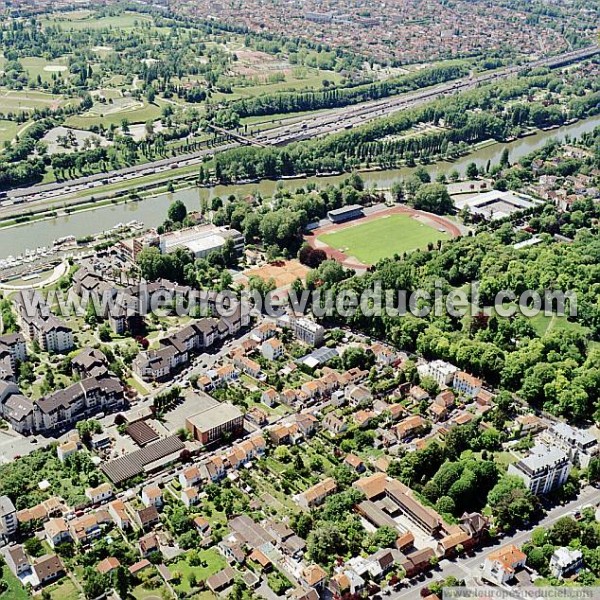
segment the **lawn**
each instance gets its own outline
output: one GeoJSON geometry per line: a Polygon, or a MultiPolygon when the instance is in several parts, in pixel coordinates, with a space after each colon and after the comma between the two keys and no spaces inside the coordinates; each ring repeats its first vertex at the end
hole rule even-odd
{"type": "Polygon", "coordinates": [[[447,233],[441,232],[406,215],[396,214],[350,226],[335,232],[324,234],[318,238],[322,242],[343,252],[350,257],[354,257],[366,264],[373,264],[386,257],[421,248],[426,248],[428,244],[450,238],[447,233]]]}
{"type": "Polygon", "coordinates": [[[65,124],[72,127],[82,129],[88,129],[93,125],[97,126],[102,124],[107,128],[111,123],[120,126],[124,118],[131,124],[142,123],[160,118],[162,111],[162,107],[158,104],[159,100],[152,104],[145,102],[138,102],[131,99],[118,99],[112,105],[96,103],[89,111],[81,115],[74,115],[68,118],[65,124]]]}
{"type": "Polygon", "coordinates": [[[33,110],[36,108],[46,108],[55,109],[62,105],[73,103],[78,103],[80,99],[64,99],[63,97],[39,91],[31,91],[25,90],[21,91],[11,90],[7,90],[4,88],[0,88],[0,112],[6,113],[11,112],[19,112],[25,110],[33,110]]]}
{"type": "Polygon", "coordinates": [[[189,578],[192,573],[195,575],[198,582],[204,581],[214,574],[225,568],[227,565],[225,558],[214,549],[198,551],[198,555],[203,562],[203,566],[191,567],[186,556],[176,562],[169,565],[169,569],[173,575],[176,572],[181,575],[181,582],[176,587],[177,592],[183,594],[189,594],[192,588],[190,587],[189,578]]]}
{"type": "Polygon", "coordinates": [[[8,586],[5,592],[0,595],[0,600],[27,600],[30,596],[21,585],[19,581],[6,566],[2,573],[2,579],[6,582],[8,586]]]}
{"type": "Polygon", "coordinates": [[[20,125],[13,121],[4,120],[0,120],[0,143],[13,140],[20,126],[20,125]]]}
{"type": "Polygon", "coordinates": [[[161,586],[156,589],[151,590],[144,587],[140,585],[134,588],[131,593],[136,600],[161,600],[165,597],[170,597],[165,587],[161,586]]]}
{"type": "Polygon", "coordinates": [[[137,28],[143,22],[153,22],[153,18],[148,15],[126,12],[119,15],[115,15],[99,17],[93,13],[85,11],[72,11],[74,12],[59,13],[43,18],[41,21],[44,27],[51,25],[60,27],[65,30],[103,29],[107,28],[120,29],[120,30],[137,28]]]}
{"type": "Polygon", "coordinates": [[[80,600],[82,597],[72,580],[68,578],[63,578],[61,581],[49,587],[48,590],[50,592],[52,600],[80,600]]]}
{"type": "Polygon", "coordinates": [[[539,314],[531,318],[530,322],[538,335],[542,336],[551,331],[571,331],[584,334],[584,335],[589,334],[589,330],[585,327],[578,323],[569,321],[566,316],[549,315],[545,315],[541,311],[539,314]]]}
{"type": "Polygon", "coordinates": [[[38,57],[26,57],[19,60],[31,79],[37,79],[38,74],[43,81],[50,82],[53,80],[53,74],[58,75],[65,79],[69,77],[68,61],[68,57],[61,57],[48,61],[44,58],[38,57]]]}

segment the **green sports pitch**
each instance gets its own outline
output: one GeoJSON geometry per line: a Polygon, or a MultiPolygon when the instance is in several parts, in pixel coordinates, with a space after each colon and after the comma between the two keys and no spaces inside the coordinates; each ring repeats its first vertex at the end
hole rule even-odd
{"type": "Polygon", "coordinates": [[[354,257],[365,264],[374,264],[381,259],[416,249],[426,248],[429,243],[435,243],[439,240],[450,239],[450,235],[404,214],[394,214],[350,226],[346,226],[342,229],[319,236],[318,240],[342,252],[349,257],[354,257]]]}

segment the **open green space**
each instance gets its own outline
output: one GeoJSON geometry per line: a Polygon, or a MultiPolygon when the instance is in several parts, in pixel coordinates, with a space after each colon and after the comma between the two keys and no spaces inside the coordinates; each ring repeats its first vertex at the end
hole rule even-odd
{"type": "Polygon", "coordinates": [[[4,120],[0,120],[0,143],[7,141],[11,141],[15,136],[21,125],[20,125],[13,121],[4,120]]]}
{"type": "Polygon", "coordinates": [[[547,316],[540,312],[539,314],[531,318],[530,321],[536,332],[540,337],[551,331],[570,331],[584,334],[588,334],[590,330],[578,323],[569,321],[566,316],[561,316],[553,315],[547,316]]]}
{"type": "Polygon", "coordinates": [[[173,575],[176,573],[181,576],[179,584],[175,586],[177,592],[183,594],[187,594],[191,592],[190,577],[193,573],[198,582],[203,581],[227,566],[225,558],[214,549],[198,551],[198,556],[201,563],[198,567],[189,565],[189,555],[182,557],[176,562],[169,565],[169,569],[173,575]]]}
{"type": "Polygon", "coordinates": [[[161,116],[161,105],[157,102],[151,104],[146,102],[140,102],[130,99],[119,99],[112,104],[105,105],[97,103],[87,112],[81,115],[75,115],[68,118],[65,124],[75,128],[88,129],[93,126],[98,126],[102,123],[106,128],[112,124],[120,126],[124,118],[131,124],[140,123],[144,123],[150,120],[155,120],[161,116]]]}
{"type": "Polygon", "coordinates": [[[42,23],[45,27],[51,25],[60,27],[65,30],[102,29],[107,28],[130,29],[136,27],[145,22],[153,22],[152,16],[127,12],[122,14],[98,17],[93,13],[89,11],[75,11],[67,13],[52,14],[42,19],[42,23]]]}
{"type": "Polygon", "coordinates": [[[42,81],[51,82],[54,76],[69,77],[68,61],[68,57],[60,57],[49,61],[41,57],[27,57],[20,60],[20,62],[29,75],[30,78],[35,79],[39,76],[42,81]]]}
{"type": "Polygon", "coordinates": [[[7,567],[3,568],[2,578],[6,583],[8,587],[0,596],[0,600],[26,600],[30,597],[18,580],[7,567]]]}
{"type": "Polygon", "coordinates": [[[72,580],[68,578],[63,578],[62,580],[53,585],[48,588],[48,592],[50,593],[52,600],[80,600],[82,596],[72,580]]]}
{"type": "Polygon", "coordinates": [[[0,88],[0,112],[4,113],[13,112],[18,112],[40,108],[52,108],[57,107],[71,103],[80,102],[75,99],[68,100],[60,96],[40,91],[16,90],[8,90],[5,88],[0,88]]]}
{"type": "Polygon", "coordinates": [[[449,239],[449,234],[437,230],[406,215],[397,214],[387,216],[374,220],[349,226],[341,230],[319,236],[320,241],[357,259],[366,264],[373,264],[386,257],[417,249],[424,248],[430,243],[434,243],[440,240],[449,239]]]}

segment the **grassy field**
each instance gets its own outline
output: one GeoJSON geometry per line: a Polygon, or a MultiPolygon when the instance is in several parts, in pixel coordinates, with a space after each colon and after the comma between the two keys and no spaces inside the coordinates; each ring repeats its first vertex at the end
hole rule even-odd
{"type": "Polygon", "coordinates": [[[19,112],[25,110],[30,110],[47,107],[54,108],[72,102],[80,102],[74,99],[68,100],[63,97],[39,91],[17,91],[7,90],[4,88],[0,88],[0,112],[6,113],[10,111],[15,112],[19,112]]]}
{"type": "Polygon", "coordinates": [[[99,18],[89,11],[74,11],[70,13],[62,13],[50,16],[42,19],[43,26],[56,25],[66,30],[101,29],[107,28],[130,29],[136,27],[136,23],[149,22],[154,22],[151,16],[133,13],[125,13],[121,15],[107,16],[99,18]]]}
{"type": "Polygon", "coordinates": [[[6,566],[3,570],[3,574],[2,579],[6,582],[8,586],[5,592],[0,595],[0,600],[27,600],[30,596],[21,585],[19,581],[6,566]]]}
{"type": "Polygon", "coordinates": [[[18,130],[22,126],[13,121],[4,120],[0,120],[0,143],[7,141],[11,141],[15,136],[18,130]]]}
{"type": "Polygon", "coordinates": [[[23,67],[32,79],[36,79],[39,75],[42,81],[51,82],[53,74],[59,75],[64,78],[69,77],[68,60],[66,57],[62,57],[49,61],[40,57],[27,57],[20,60],[23,67]]]}
{"type": "Polygon", "coordinates": [[[396,214],[348,227],[338,231],[321,235],[318,239],[324,243],[343,252],[348,256],[354,257],[366,264],[374,264],[380,259],[416,249],[425,248],[428,244],[450,238],[447,233],[441,232],[406,215],[396,214]]]}
{"type": "Polygon", "coordinates": [[[589,333],[588,329],[578,323],[568,321],[567,317],[563,316],[547,316],[541,313],[530,319],[530,322],[540,337],[551,331],[573,331],[585,334],[589,333]]]}
{"type": "Polygon", "coordinates": [[[202,566],[193,567],[189,565],[188,561],[185,557],[169,565],[171,573],[178,572],[181,576],[181,582],[176,587],[177,592],[184,594],[188,594],[192,591],[189,582],[189,576],[194,573],[198,581],[204,581],[211,576],[226,567],[226,560],[215,550],[205,550],[197,552],[206,565],[202,566]]]}
{"type": "Polygon", "coordinates": [[[68,126],[81,129],[88,129],[93,125],[98,125],[102,123],[107,128],[112,122],[119,127],[123,119],[127,119],[130,124],[142,123],[159,118],[162,112],[161,106],[158,102],[154,104],[150,104],[145,102],[140,106],[141,102],[133,102],[124,103],[121,109],[118,104],[109,105],[111,104],[104,105],[97,103],[86,113],[82,115],[75,115],[68,118],[65,124],[68,126]]]}
{"type": "Polygon", "coordinates": [[[50,593],[52,600],[79,600],[83,597],[79,592],[72,580],[68,578],[63,578],[61,581],[49,587],[48,590],[50,593]]]}

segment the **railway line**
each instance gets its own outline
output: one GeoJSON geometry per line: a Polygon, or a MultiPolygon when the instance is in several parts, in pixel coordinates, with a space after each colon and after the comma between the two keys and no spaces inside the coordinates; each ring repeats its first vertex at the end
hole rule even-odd
{"type": "Polygon", "coordinates": [[[14,214],[21,207],[33,208],[37,205],[46,204],[85,190],[97,190],[100,195],[104,186],[130,180],[133,188],[136,179],[162,173],[165,180],[170,179],[176,172],[171,170],[200,163],[216,154],[244,145],[254,145],[259,147],[282,146],[292,143],[321,137],[357,127],[376,119],[392,115],[400,111],[415,107],[448,95],[471,90],[478,86],[514,76],[528,69],[543,67],[555,68],[592,57],[600,52],[600,46],[596,45],[587,48],[480,75],[476,77],[466,77],[408,94],[365,102],[360,104],[332,109],[323,114],[300,119],[293,117],[279,126],[259,133],[253,136],[242,135],[218,128],[219,132],[230,137],[229,141],[221,146],[202,150],[192,153],[163,159],[149,163],[117,170],[107,173],[100,173],[65,182],[39,185],[9,191],[4,201],[0,202],[0,214],[8,212],[14,214]]]}

